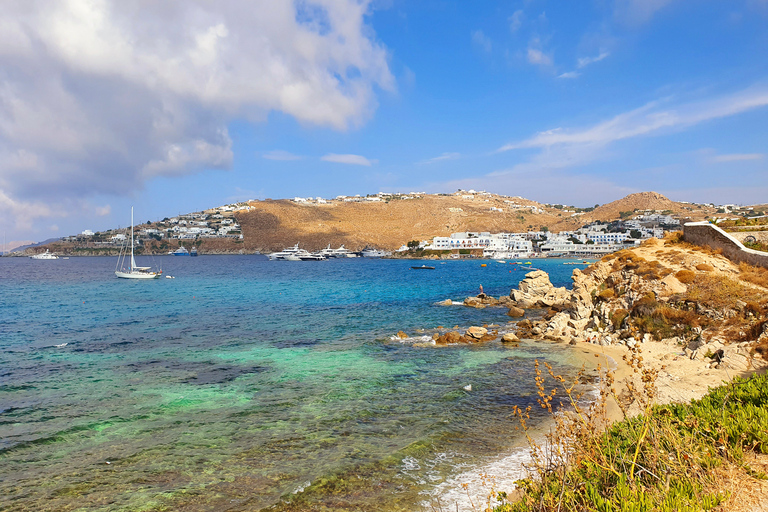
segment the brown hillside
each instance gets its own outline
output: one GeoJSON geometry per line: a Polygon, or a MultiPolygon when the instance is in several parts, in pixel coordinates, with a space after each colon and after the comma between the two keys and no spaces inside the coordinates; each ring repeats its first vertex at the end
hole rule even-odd
{"type": "Polygon", "coordinates": [[[542,207],[538,203],[518,198],[513,199],[518,205],[525,205],[525,209],[513,209],[499,196],[476,196],[472,200],[458,196],[444,196],[429,195],[415,199],[373,203],[335,202],[323,205],[299,204],[286,200],[252,202],[253,211],[238,214],[237,218],[242,227],[246,250],[274,251],[299,242],[302,248],[315,250],[326,247],[330,243],[334,248],[343,243],[349,249],[358,250],[368,245],[390,250],[396,249],[411,240],[423,240],[438,236],[447,236],[454,232],[469,231],[525,231],[555,224],[558,218],[556,213],[532,213],[531,206],[542,207]],[[491,211],[492,206],[503,211],[491,211]]]}
{"type": "Polygon", "coordinates": [[[674,202],[655,192],[636,193],[599,207],[592,212],[576,215],[564,209],[550,208],[531,200],[493,195],[474,195],[471,199],[460,194],[446,195],[427,195],[414,199],[393,199],[387,202],[350,202],[334,201],[328,204],[301,204],[286,200],[255,201],[249,204],[255,209],[236,215],[243,229],[245,250],[275,251],[299,242],[302,248],[317,250],[331,244],[334,248],[343,243],[348,249],[357,250],[369,245],[390,250],[396,249],[411,240],[424,240],[464,231],[521,232],[546,228],[555,231],[572,230],[596,220],[609,221],[618,219],[621,212],[670,211],[681,217],[702,218],[707,212],[698,207],[674,202]]]}

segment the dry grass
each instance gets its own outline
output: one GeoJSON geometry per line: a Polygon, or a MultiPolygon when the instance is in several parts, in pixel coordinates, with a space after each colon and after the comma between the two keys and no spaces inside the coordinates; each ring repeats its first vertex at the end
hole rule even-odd
{"type": "Polygon", "coordinates": [[[714,271],[714,267],[710,264],[706,263],[702,263],[695,266],[696,269],[700,271],[709,272],[714,271]]]}
{"type": "Polygon", "coordinates": [[[739,269],[740,273],[739,277],[743,280],[763,287],[768,288],[768,269],[754,266],[742,262],[739,265],[739,269]]]}
{"type": "Polygon", "coordinates": [[[694,281],[689,284],[686,299],[697,302],[707,308],[724,308],[733,306],[736,300],[747,302],[765,303],[767,298],[765,293],[747,286],[724,275],[707,273],[698,275],[694,281]]]}

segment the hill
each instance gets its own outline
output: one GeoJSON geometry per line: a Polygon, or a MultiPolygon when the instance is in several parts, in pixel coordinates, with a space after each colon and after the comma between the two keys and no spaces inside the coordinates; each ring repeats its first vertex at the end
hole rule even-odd
{"type": "MultiPolygon", "coordinates": [[[[224,217],[234,217],[242,229],[243,239],[223,238],[204,238],[189,241],[188,245],[196,244],[202,253],[273,252],[298,243],[309,251],[319,250],[330,244],[334,247],[344,244],[350,250],[360,250],[369,245],[382,249],[393,250],[412,240],[425,240],[458,232],[519,232],[549,230],[554,232],[573,230],[595,221],[608,222],[647,212],[671,214],[682,220],[701,220],[717,212],[711,207],[673,201],[655,192],[637,193],[595,208],[578,208],[557,204],[544,204],[520,197],[511,197],[484,192],[460,191],[452,194],[400,194],[335,199],[328,201],[265,200],[239,204],[240,210],[225,212],[224,217]]],[[[115,246],[62,241],[50,245],[50,250],[62,254],[116,254],[120,247],[115,246]]],[[[178,247],[180,241],[164,239],[160,241],[147,241],[147,251],[163,254],[178,247]]],[[[168,224],[140,225],[136,229],[152,227],[163,231],[168,224]]],[[[210,215],[222,213],[223,209],[215,208],[204,212],[210,215]]]]}
{"type": "Polygon", "coordinates": [[[352,250],[358,250],[367,245],[392,250],[411,240],[422,240],[464,231],[513,232],[537,231],[546,228],[553,231],[572,230],[594,221],[612,221],[620,218],[621,212],[641,213],[647,211],[672,213],[682,217],[702,217],[709,213],[700,207],[674,202],[656,192],[644,192],[628,196],[590,211],[581,211],[561,205],[545,205],[528,199],[487,194],[458,193],[449,195],[423,195],[408,199],[393,197],[380,201],[363,200],[356,202],[333,201],[326,204],[298,203],[288,200],[271,200],[250,202],[251,210],[237,214],[244,236],[244,248],[248,250],[273,251],[298,242],[307,250],[317,250],[330,244],[335,247],[341,244],[352,250]]]}

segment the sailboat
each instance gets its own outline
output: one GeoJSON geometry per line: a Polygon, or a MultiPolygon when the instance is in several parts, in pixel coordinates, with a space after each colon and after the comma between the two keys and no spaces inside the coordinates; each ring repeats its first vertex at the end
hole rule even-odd
{"type": "Polygon", "coordinates": [[[134,221],[133,216],[133,206],[131,209],[131,220],[130,265],[127,269],[125,266],[125,259],[127,255],[127,250],[124,254],[122,248],[115,271],[115,275],[119,278],[136,279],[152,279],[159,278],[163,271],[151,271],[151,267],[141,267],[137,266],[134,257],[134,240],[133,225],[134,221]]]}

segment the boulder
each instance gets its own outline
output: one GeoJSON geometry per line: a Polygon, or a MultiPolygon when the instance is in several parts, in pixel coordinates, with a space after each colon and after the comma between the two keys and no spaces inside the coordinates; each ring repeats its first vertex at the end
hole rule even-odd
{"type": "Polygon", "coordinates": [[[435,343],[440,345],[449,344],[454,344],[462,342],[463,338],[459,332],[454,331],[450,331],[435,339],[435,343]]]}
{"type": "Polygon", "coordinates": [[[405,339],[409,337],[408,336],[405,332],[401,331],[398,331],[397,336],[397,337],[401,339],[405,339]]]}
{"type": "Polygon", "coordinates": [[[662,287],[659,291],[659,296],[668,297],[677,294],[684,294],[687,290],[687,286],[681,282],[673,275],[668,275],[661,280],[662,287]]]}
{"type": "Polygon", "coordinates": [[[478,340],[482,340],[481,339],[488,334],[488,330],[485,328],[476,326],[472,326],[467,329],[465,336],[471,338],[478,340]]]}
{"type": "Polygon", "coordinates": [[[516,343],[520,341],[520,339],[513,333],[507,333],[502,336],[501,341],[505,343],[516,343]]]}
{"type": "Polygon", "coordinates": [[[481,299],[477,297],[467,297],[464,301],[463,303],[465,306],[478,308],[482,308],[484,307],[482,299],[481,299]]]}
{"type": "Polygon", "coordinates": [[[446,299],[443,301],[441,301],[436,304],[444,306],[449,306],[453,305],[453,303],[452,299],[446,299]]]}
{"type": "Polygon", "coordinates": [[[514,306],[510,306],[507,315],[511,317],[517,318],[522,317],[525,315],[525,310],[521,308],[514,306]]]}
{"type": "Polygon", "coordinates": [[[547,273],[541,270],[537,270],[528,273],[518,286],[518,290],[512,290],[510,293],[511,298],[521,307],[525,308],[536,307],[543,307],[561,304],[566,304],[570,302],[570,293],[563,287],[555,288],[550,281],[547,273]]]}

